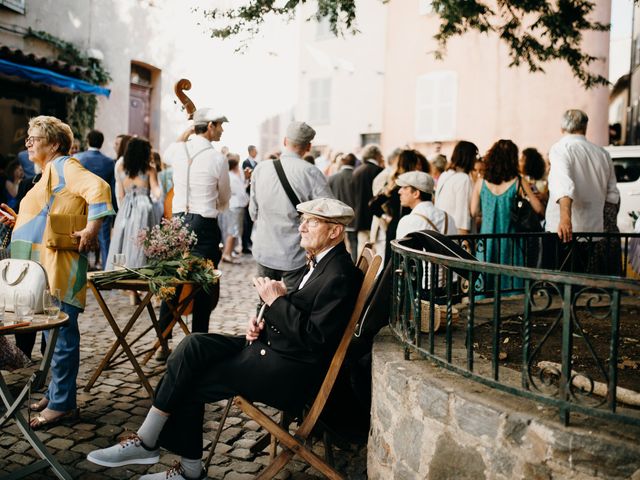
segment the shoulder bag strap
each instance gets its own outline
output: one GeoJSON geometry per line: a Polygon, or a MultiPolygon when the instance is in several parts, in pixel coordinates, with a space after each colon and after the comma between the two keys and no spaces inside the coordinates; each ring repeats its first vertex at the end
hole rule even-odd
{"type": "Polygon", "coordinates": [[[294,210],[300,202],[300,201],[291,186],[287,178],[283,168],[280,160],[274,160],[273,163],[280,181],[289,199],[293,205],[294,210]]]}

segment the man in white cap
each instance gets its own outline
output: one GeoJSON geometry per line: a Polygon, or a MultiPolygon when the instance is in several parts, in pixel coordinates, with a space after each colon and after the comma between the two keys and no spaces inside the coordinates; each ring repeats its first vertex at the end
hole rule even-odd
{"type": "MultiPolygon", "coordinates": [[[[223,123],[228,121],[227,117],[211,108],[202,108],[194,111],[193,122],[194,134],[187,140],[173,144],[165,155],[170,158],[173,169],[174,194],[172,205],[173,215],[182,217],[185,223],[197,236],[197,242],[191,253],[212,260],[218,267],[222,254],[219,247],[221,241],[221,235],[217,220],[218,215],[227,208],[231,194],[227,160],[223,155],[215,150],[211,143],[220,141],[223,130],[223,123]]],[[[192,332],[208,333],[209,319],[212,312],[210,295],[202,289],[194,298],[192,332]]],[[[169,310],[163,302],[160,313],[160,325],[164,331],[172,319],[169,310]]],[[[168,352],[159,351],[159,360],[165,360],[168,352]]]]}
{"type": "Polygon", "coordinates": [[[412,209],[411,213],[401,218],[396,231],[396,238],[402,238],[411,232],[423,230],[433,230],[446,235],[457,233],[455,222],[452,216],[434,206],[432,199],[434,188],[434,179],[428,174],[421,171],[412,171],[401,174],[396,180],[396,184],[400,186],[399,193],[401,205],[412,209]]]}
{"type": "Polygon", "coordinates": [[[302,159],[311,149],[311,143],[316,134],[315,130],[304,122],[294,121],[288,126],[284,142],[284,148],[279,161],[275,160],[262,161],[256,166],[251,178],[251,189],[249,210],[251,217],[255,223],[252,252],[258,264],[258,275],[276,280],[283,280],[288,289],[292,288],[299,276],[300,270],[305,264],[305,254],[300,245],[300,234],[298,230],[296,204],[318,198],[334,198],[325,177],[319,169],[302,159]]]}
{"type": "Polygon", "coordinates": [[[166,372],[157,386],[152,406],[139,430],[114,446],[89,453],[88,460],[101,466],[114,467],[132,464],[152,464],[159,461],[159,446],[163,447],[182,457],[179,463],[169,471],[142,476],[140,480],[156,480],[168,478],[178,480],[203,478],[202,461],[204,404],[218,401],[238,395],[284,410],[297,410],[316,394],[349,319],[362,281],[362,272],[354,266],[344,244],[344,230],[355,215],[350,207],[335,199],[322,198],[299,204],[297,210],[302,214],[298,223],[302,246],[312,259],[305,274],[295,287],[287,293],[283,282],[261,277],[252,279],[256,289],[266,306],[261,322],[251,317],[244,337],[233,337],[216,334],[189,335],[182,341],[168,360],[166,372]]]}

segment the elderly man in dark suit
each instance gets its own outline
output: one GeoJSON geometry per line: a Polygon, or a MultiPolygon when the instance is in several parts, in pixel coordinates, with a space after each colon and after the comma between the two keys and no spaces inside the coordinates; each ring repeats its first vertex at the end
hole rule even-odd
{"type": "MultiPolygon", "coordinates": [[[[115,182],[114,169],[115,163],[113,159],[101,153],[100,150],[104,141],[104,135],[99,130],[91,130],[87,136],[88,150],[77,154],[76,157],[85,168],[101,178],[110,185],[112,194],[112,204],[116,206],[115,193],[115,182]]],[[[107,216],[104,220],[98,235],[101,263],[102,268],[105,268],[110,244],[110,234],[112,222],[111,218],[107,216]]]]}
{"type": "Polygon", "coordinates": [[[321,198],[299,204],[301,244],[310,258],[306,271],[294,289],[288,293],[283,282],[263,277],[253,279],[256,290],[266,305],[262,319],[251,318],[244,337],[232,337],[215,334],[192,334],[183,340],[167,361],[167,371],[157,387],[153,406],[138,431],[115,446],[90,452],[88,460],[103,466],[113,467],[131,464],[151,464],[159,461],[159,445],[181,455],[180,463],[167,472],[142,476],[140,480],[156,480],[168,478],[178,480],[203,478],[202,463],[202,428],[204,416],[204,404],[239,395],[285,410],[298,409],[317,392],[352,311],[362,280],[362,273],[354,265],[343,243],[345,226],[353,219],[353,209],[336,199],[321,198]]]}

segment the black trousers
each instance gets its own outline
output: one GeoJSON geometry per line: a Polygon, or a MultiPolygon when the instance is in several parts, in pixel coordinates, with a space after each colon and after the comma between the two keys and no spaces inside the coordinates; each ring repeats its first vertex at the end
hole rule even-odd
{"type": "MultiPolygon", "coordinates": [[[[197,242],[191,252],[194,255],[212,260],[216,266],[219,266],[222,254],[220,249],[221,235],[216,218],[206,218],[196,214],[176,214],[183,218],[185,223],[197,236],[197,242]]],[[[208,333],[209,320],[212,310],[212,300],[211,295],[202,289],[195,295],[192,316],[192,332],[208,333]]],[[[161,303],[159,323],[163,332],[167,327],[171,320],[171,313],[165,302],[161,303]]]]}
{"type": "Polygon", "coordinates": [[[244,337],[233,337],[216,334],[192,334],[182,341],[168,359],[166,372],[157,386],[153,406],[170,414],[160,436],[160,446],[189,459],[198,459],[202,457],[204,410],[204,404],[230,398],[239,394],[253,401],[259,401],[280,409],[291,411],[299,409],[310,396],[316,393],[321,381],[322,367],[284,357],[259,340],[247,346],[244,337]]]}

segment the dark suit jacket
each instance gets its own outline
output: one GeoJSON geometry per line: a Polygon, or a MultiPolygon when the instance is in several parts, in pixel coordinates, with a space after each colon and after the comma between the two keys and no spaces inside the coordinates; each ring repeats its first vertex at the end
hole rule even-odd
{"type": "Polygon", "coordinates": [[[362,272],[355,267],[343,243],[333,248],[318,264],[302,289],[297,289],[278,299],[265,312],[265,326],[260,339],[280,355],[303,362],[312,363],[322,363],[330,359],[336,349],[353,308],[362,280],[362,272]]]}
{"type": "Polygon", "coordinates": [[[357,231],[364,230],[370,230],[373,216],[368,205],[369,201],[373,196],[372,187],[373,181],[378,174],[383,170],[382,167],[367,161],[353,171],[353,182],[355,193],[355,228],[357,231]]]}
{"type": "MultiPolygon", "coordinates": [[[[328,178],[328,183],[334,195],[337,199],[354,208],[355,204],[355,192],[353,182],[353,173],[354,169],[350,167],[342,167],[336,174],[332,175],[328,178]]],[[[349,227],[353,227],[356,221],[352,221],[349,227]]]]}
{"type": "Polygon", "coordinates": [[[115,161],[97,150],[87,150],[87,151],[76,154],[76,157],[85,168],[104,180],[110,185],[112,193],[112,203],[115,209],[117,204],[116,200],[114,168],[115,168],[115,161]]]}

